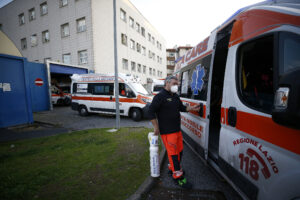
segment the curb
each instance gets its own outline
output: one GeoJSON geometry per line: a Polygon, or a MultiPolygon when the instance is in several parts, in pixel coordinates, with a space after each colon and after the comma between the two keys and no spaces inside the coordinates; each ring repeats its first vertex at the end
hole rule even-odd
{"type": "MultiPolygon", "coordinates": [[[[150,176],[149,175],[136,191],[134,194],[130,196],[127,200],[140,200],[144,194],[148,193],[153,187],[159,178],[154,178],[150,176]]],[[[160,169],[162,165],[166,154],[166,150],[164,146],[165,145],[162,145],[162,149],[160,153],[160,169]]]]}

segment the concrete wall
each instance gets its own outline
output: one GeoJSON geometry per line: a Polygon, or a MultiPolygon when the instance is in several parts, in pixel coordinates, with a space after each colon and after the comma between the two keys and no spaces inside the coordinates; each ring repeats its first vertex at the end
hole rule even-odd
{"type": "MultiPolygon", "coordinates": [[[[164,78],[166,75],[166,54],[165,39],[159,33],[147,20],[134,6],[129,0],[118,0],[116,8],[117,20],[117,34],[118,60],[119,72],[128,74],[132,74],[140,77],[143,83],[146,83],[146,78],[164,78]],[[134,18],[134,23],[138,22],[140,26],[145,28],[145,37],[144,37],[133,28],[129,26],[129,17],[134,18]],[[137,52],[136,47],[135,50],[130,48],[130,39],[135,40],[135,46],[137,42],[146,48],[146,55],[142,55],[142,53],[137,52]],[[127,23],[120,19],[120,8],[126,12],[127,23]],[[121,43],[121,35],[122,33],[127,35],[127,47],[121,43]],[[123,58],[128,60],[128,70],[123,69],[122,64],[122,60],[123,58]],[[141,68],[146,65],[146,72],[144,75],[143,70],[140,74],[137,70],[138,64],[141,64],[141,68]],[[155,37],[155,45],[148,41],[148,33],[155,37]],[[149,58],[148,54],[149,50],[155,53],[155,61],[149,58]],[[136,62],[136,71],[131,71],[131,62],[136,62]],[[156,75],[149,75],[149,69],[150,67],[156,71],[156,75]],[[157,46],[156,41],[159,41],[162,46],[161,51],[157,46]],[[162,63],[157,62],[157,56],[162,57],[162,63]],[[157,76],[157,70],[163,72],[161,77],[157,76]]],[[[114,45],[113,40],[113,0],[92,0],[92,13],[94,46],[95,60],[95,71],[100,73],[107,72],[114,72],[114,58],[113,49],[114,45]]]]}
{"type": "Polygon", "coordinates": [[[44,0],[14,0],[14,1],[0,9],[0,24],[2,24],[2,29],[12,40],[16,45],[20,52],[30,61],[44,62],[44,58],[52,58],[50,60],[62,62],[62,55],[66,53],[71,53],[71,64],[78,65],[78,51],[87,49],[88,53],[88,65],[93,65],[92,49],[91,12],[90,0],[81,0],[77,1],[73,0],[68,0],[68,5],[60,8],[58,0],[47,0],[48,10],[48,14],[41,16],[40,13],[40,4],[46,1],[44,0]],[[77,33],[76,26],[76,20],[82,17],[86,17],[86,21],[87,31],[79,33],[77,33]],[[70,31],[70,36],[65,38],[61,38],[61,25],[65,23],[69,23],[70,31]],[[42,32],[49,29],[50,37],[50,42],[46,43],[42,43],[42,32]],[[31,47],[30,42],[30,36],[33,34],[37,34],[38,42],[38,46],[31,47]],[[29,21],[29,15],[28,10],[34,7],[35,8],[36,16],[36,20],[29,21]],[[21,38],[27,38],[27,49],[21,50],[21,38]],[[19,26],[19,14],[24,13],[25,17],[25,24],[19,26]]]}

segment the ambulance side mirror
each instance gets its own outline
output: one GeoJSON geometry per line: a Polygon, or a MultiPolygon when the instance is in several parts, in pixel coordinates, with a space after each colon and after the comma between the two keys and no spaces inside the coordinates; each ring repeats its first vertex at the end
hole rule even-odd
{"type": "Polygon", "coordinates": [[[300,129],[300,70],[298,70],[282,75],[279,81],[278,87],[275,93],[274,99],[274,103],[272,111],[272,117],[273,121],[281,125],[286,126],[292,128],[300,129]]]}
{"type": "Polygon", "coordinates": [[[127,97],[130,98],[136,97],[135,96],[135,95],[133,91],[128,91],[127,93],[127,97]]]}

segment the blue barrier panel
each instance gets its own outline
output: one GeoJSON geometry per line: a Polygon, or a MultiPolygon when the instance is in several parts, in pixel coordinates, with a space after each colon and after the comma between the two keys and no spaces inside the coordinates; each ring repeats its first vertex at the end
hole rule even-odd
{"type": "Polygon", "coordinates": [[[49,90],[48,83],[47,70],[45,64],[37,63],[27,62],[27,66],[25,72],[27,77],[29,77],[29,83],[31,92],[32,110],[34,112],[45,111],[50,109],[50,105],[49,90]]]}
{"type": "Polygon", "coordinates": [[[33,119],[31,103],[31,98],[29,86],[29,81],[25,75],[25,68],[27,63],[26,59],[18,57],[0,54],[0,128],[5,127],[21,124],[28,123],[33,123],[33,119]]]}

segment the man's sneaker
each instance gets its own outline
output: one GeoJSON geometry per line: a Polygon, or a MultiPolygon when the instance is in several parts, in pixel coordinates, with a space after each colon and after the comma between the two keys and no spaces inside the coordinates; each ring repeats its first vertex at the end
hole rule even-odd
{"type": "Polygon", "coordinates": [[[181,178],[175,179],[174,180],[176,184],[185,189],[192,189],[192,184],[188,183],[186,178],[185,178],[182,176],[181,178]]]}

